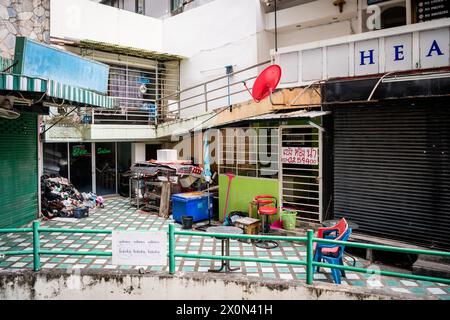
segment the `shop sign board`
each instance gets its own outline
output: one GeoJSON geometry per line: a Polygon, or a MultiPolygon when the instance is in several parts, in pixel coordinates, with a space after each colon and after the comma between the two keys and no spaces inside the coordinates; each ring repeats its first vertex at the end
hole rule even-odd
{"type": "Polygon", "coordinates": [[[17,63],[14,67],[13,73],[48,79],[70,86],[94,91],[103,94],[107,94],[109,71],[109,66],[105,64],[41,43],[25,37],[16,37],[15,54],[14,59],[17,63]]]}
{"type": "Polygon", "coordinates": [[[112,231],[112,261],[114,265],[152,266],[156,266],[167,265],[167,233],[163,232],[135,231],[112,231]]]}
{"type": "MultiPolygon", "coordinates": [[[[445,67],[449,67],[450,43],[449,45],[450,28],[447,26],[439,28],[435,28],[436,21],[429,21],[424,23],[389,29],[344,37],[340,40],[332,39],[315,43],[298,45],[279,49],[279,62],[283,70],[289,70],[288,76],[282,76],[281,85],[285,84],[291,86],[296,83],[300,85],[307,82],[331,78],[360,76],[390,72],[445,67]]],[[[436,11],[444,5],[438,0],[423,1],[425,11],[425,3],[430,4],[436,3],[436,11]]]]}
{"type": "Polygon", "coordinates": [[[318,148],[308,147],[282,147],[281,163],[290,164],[319,165],[319,160],[318,156],[319,152],[318,148]]]}

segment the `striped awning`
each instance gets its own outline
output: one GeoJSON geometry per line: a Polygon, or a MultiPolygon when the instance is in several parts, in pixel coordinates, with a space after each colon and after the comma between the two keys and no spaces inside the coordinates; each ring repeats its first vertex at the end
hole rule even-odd
{"type": "Polygon", "coordinates": [[[82,104],[96,106],[106,108],[112,108],[116,106],[116,101],[114,98],[107,96],[88,90],[80,88],[66,85],[49,79],[46,93],[50,97],[57,98],[68,101],[76,102],[82,104]]]}
{"type": "Polygon", "coordinates": [[[18,75],[7,73],[0,73],[0,90],[25,91],[30,91],[40,93],[44,93],[47,88],[47,80],[39,78],[30,77],[22,75],[18,75]]]}
{"type": "Polygon", "coordinates": [[[88,90],[63,84],[56,81],[22,75],[0,72],[0,90],[7,91],[17,91],[35,93],[45,93],[49,97],[55,99],[59,99],[58,103],[65,101],[86,105],[105,108],[112,108],[116,106],[116,101],[114,98],[107,96],[88,90]]]}

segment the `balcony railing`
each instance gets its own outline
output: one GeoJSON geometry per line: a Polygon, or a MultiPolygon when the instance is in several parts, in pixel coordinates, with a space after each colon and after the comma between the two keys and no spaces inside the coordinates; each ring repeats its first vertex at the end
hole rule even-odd
{"type": "Polygon", "coordinates": [[[243,82],[251,89],[258,74],[258,68],[269,64],[272,61],[268,60],[237,71],[227,73],[223,75],[176,92],[172,93],[155,100],[159,111],[158,118],[158,123],[162,123],[172,121],[183,118],[189,118],[210,112],[219,108],[250,100],[251,98],[248,94],[243,82]]]}

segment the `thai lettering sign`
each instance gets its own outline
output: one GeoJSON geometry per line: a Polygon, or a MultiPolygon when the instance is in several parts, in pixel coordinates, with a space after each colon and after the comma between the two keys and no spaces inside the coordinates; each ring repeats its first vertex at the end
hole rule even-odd
{"type": "Polygon", "coordinates": [[[318,156],[319,152],[318,148],[306,147],[282,147],[281,163],[294,164],[315,165],[319,165],[319,158],[318,156]]]}
{"type": "Polygon", "coordinates": [[[146,266],[167,265],[167,233],[161,232],[126,231],[112,231],[112,263],[115,265],[123,265],[146,266]]]}

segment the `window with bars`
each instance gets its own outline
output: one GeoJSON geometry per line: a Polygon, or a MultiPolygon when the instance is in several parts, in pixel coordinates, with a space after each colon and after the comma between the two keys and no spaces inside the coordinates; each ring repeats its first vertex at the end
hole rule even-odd
{"type": "Polygon", "coordinates": [[[109,95],[118,98],[121,107],[140,107],[145,104],[154,103],[156,99],[156,75],[155,71],[149,70],[139,69],[135,67],[131,68],[117,65],[110,65],[109,84],[109,95]]]}
{"type": "Polygon", "coordinates": [[[219,165],[219,173],[223,174],[230,173],[241,176],[278,179],[278,128],[226,128],[220,130],[221,154],[219,165]]]}

